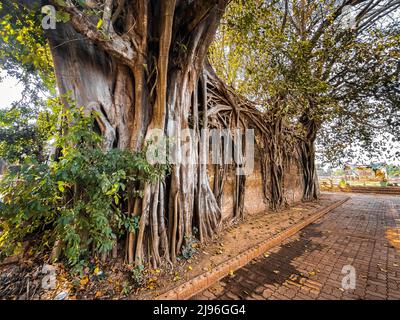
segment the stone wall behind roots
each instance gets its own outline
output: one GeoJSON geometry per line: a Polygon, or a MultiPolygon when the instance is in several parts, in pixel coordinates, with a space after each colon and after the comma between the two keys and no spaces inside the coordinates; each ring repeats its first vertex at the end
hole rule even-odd
{"type": "MultiPolygon", "coordinates": [[[[267,199],[265,199],[263,188],[263,181],[262,177],[260,159],[256,157],[253,174],[246,176],[244,210],[245,215],[250,215],[271,210],[267,199]]],[[[300,169],[301,167],[299,162],[295,158],[290,161],[288,166],[284,169],[284,195],[286,204],[290,206],[297,202],[301,201],[303,196],[304,185],[300,169]]],[[[222,199],[222,216],[224,221],[228,221],[233,217],[234,203],[235,174],[232,172],[227,177],[224,185],[222,199]]],[[[267,194],[270,194],[270,180],[269,175],[267,172],[266,185],[267,194]]],[[[211,177],[210,185],[214,184],[211,177]]]]}

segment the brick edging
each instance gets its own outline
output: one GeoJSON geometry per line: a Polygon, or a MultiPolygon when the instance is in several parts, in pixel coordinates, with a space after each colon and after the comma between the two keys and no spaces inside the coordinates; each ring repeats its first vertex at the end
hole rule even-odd
{"type": "Polygon", "coordinates": [[[329,212],[340,206],[350,199],[348,196],[347,198],[337,201],[329,206],[317,211],[316,213],[302,221],[276,235],[257,244],[253,247],[226,261],[213,268],[212,270],[199,275],[192,279],[156,297],[155,300],[186,300],[203,291],[226,276],[232,271],[236,271],[247,264],[255,258],[261,255],[266,251],[278,245],[288,238],[292,236],[308,225],[314,222],[329,212]]]}

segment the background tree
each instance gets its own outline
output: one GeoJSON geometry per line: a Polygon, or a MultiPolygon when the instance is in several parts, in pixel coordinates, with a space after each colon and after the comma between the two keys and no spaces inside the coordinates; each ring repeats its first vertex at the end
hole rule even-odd
{"type": "Polygon", "coordinates": [[[5,1],[0,4],[0,33],[1,37],[0,46],[0,69],[4,71],[6,76],[15,78],[23,87],[21,100],[13,102],[12,107],[0,106],[0,156],[10,163],[20,163],[23,156],[36,156],[40,161],[44,161],[47,156],[44,152],[46,141],[51,134],[51,127],[56,122],[45,99],[56,94],[53,67],[50,50],[41,25],[41,15],[34,11],[18,10],[18,6],[15,2],[5,1]]]}
{"type": "Polygon", "coordinates": [[[47,161],[48,156],[45,149],[48,147],[48,141],[54,129],[54,115],[49,111],[41,111],[30,106],[14,105],[12,108],[0,110],[0,156],[10,164],[18,164],[22,162],[24,157],[29,156],[33,156],[41,162],[47,161]]]}
{"type": "MultiPolygon", "coordinates": [[[[387,132],[395,132],[394,142],[399,139],[396,128],[399,120],[399,30],[398,13],[399,3],[395,1],[256,1],[238,1],[229,6],[211,53],[211,59],[218,73],[237,90],[290,124],[297,133],[305,139],[300,151],[304,160],[304,176],[307,181],[315,181],[314,144],[318,132],[318,146],[325,156],[324,160],[334,161],[348,151],[344,147],[355,143],[372,149],[372,137],[387,132]],[[236,66],[231,70],[230,65],[236,66]]],[[[316,185],[306,182],[305,199],[315,198],[317,189],[316,185]]]]}

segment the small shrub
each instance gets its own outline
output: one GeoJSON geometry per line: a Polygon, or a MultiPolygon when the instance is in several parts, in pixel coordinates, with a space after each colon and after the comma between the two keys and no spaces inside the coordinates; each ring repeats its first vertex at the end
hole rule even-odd
{"type": "Polygon", "coordinates": [[[144,269],[145,269],[143,265],[138,265],[131,270],[132,278],[136,287],[139,287],[143,285],[144,281],[144,277],[143,273],[144,269]]]}

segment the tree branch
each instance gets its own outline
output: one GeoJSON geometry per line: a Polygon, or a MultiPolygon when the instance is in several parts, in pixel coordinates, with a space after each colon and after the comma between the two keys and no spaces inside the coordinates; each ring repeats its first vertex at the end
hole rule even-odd
{"type": "Polygon", "coordinates": [[[226,9],[225,8],[231,0],[205,0],[201,1],[195,0],[197,1],[191,1],[188,5],[186,1],[181,1],[181,3],[186,3],[186,5],[178,5],[177,10],[177,16],[182,17],[179,26],[186,28],[186,31],[190,32],[195,29],[198,24],[203,20],[214,6],[218,6],[222,10],[226,9]]]}
{"type": "Polygon", "coordinates": [[[323,34],[325,29],[326,28],[334,23],[342,13],[343,9],[347,6],[350,5],[356,5],[366,1],[368,0],[345,0],[334,12],[331,17],[324,20],[319,27],[312,38],[311,39],[310,44],[311,42],[311,48],[314,48],[320,38],[323,34]]]}
{"type": "Polygon", "coordinates": [[[102,29],[105,34],[108,34],[110,30],[112,27],[111,21],[113,4],[113,0],[106,0],[105,2],[103,16],[103,22],[102,29]]]}
{"type": "MultiPolygon", "coordinates": [[[[57,9],[67,12],[71,16],[70,22],[74,29],[93,42],[98,45],[112,56],[118,59],[122,62],[131,67],[135,65],[135,61],[137,57],[137,52],[133,47],[127,36],[120,36],[114,32],[105,33],[103,30],[99,30],[93,23],[88,16],[83,13],[69,0],[66,0],[67,6],[61,6],[53,0],[52,3],[57,9]]],[[[105,18],[109,21],[109,13],[105,14],[105,18]]],[[[107,0],[107,3],[112,1],[107,0]]]]}

